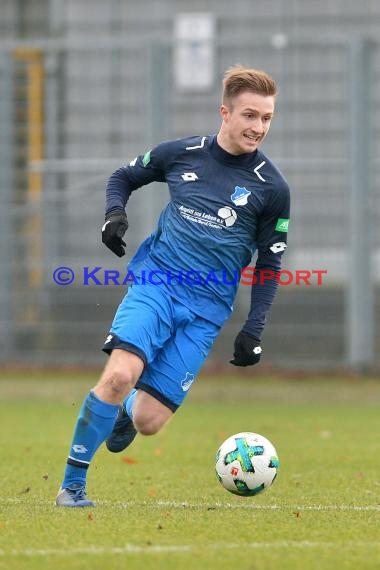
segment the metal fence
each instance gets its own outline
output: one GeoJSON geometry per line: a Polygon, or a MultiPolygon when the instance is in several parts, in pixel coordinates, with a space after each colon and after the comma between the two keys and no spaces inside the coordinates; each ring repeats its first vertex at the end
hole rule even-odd
{"type": "MultiPolygon", "coordinates": [[[[291,272],[325,270],[321,286],[314,275],[309,286],[304,283],[281,286],[264,335],[266,361],[275,365],[304,367],[379,366],[380,333],[378,329],[380,264],[378,218],[380,213],[379,172],[379,45],[358,38],[327,43],[310,42],[292,43],[279,38],[266,44],[250,41],[228,42],[215,46],[215,73],[210,87],[196,92],[175,86],[173,43],[113,41],[91,43],[42,41],[25,44],[0,44],[0,326],[0,360],[45,363],[97,363],[103,358],[99,350],[125,287],[104,284],[104,269],[125,273],[126,260],[116,258],[100,244],[100,229],[103,219],[105,182],[113,170],[164,139],[217,132],[219,121],[220,83],[223,71],[237,61],[272,72],[279,85],[277,112],[264,150],[280,166],[292,188],[292,219],[285,268],[291,272]],[[68,286],[58,286],[52,275],[58,267],[72,268],[76,279],[68,286]],[[86,278],[97,267],[96,278],[86,278]]],[[[156,184],[134,193],[129,206],[128,255],[132,255],[139,242],[151,231],[168,195],[165,185],[156,184]]],[[[249,289],[241,286],[232,320],[226,325],[212,353],[211,361],[226,362],[231,352],[233,339],[248,310],[249,289]]]]}

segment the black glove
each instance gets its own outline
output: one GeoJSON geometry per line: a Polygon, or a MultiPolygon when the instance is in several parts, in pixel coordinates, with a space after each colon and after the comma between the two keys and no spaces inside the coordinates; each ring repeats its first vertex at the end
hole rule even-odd
{"type": "Polygon", "coordinates": [[[254,337],[244,331],[240,331],[237,336],[235,340],[234,347],[234,359],[229,362],[234,365],[243,367],[257,364],[260,360],[262,349],[260,345],[260,341],[254,337]]]}
{"type": "Polygon", "coordinates": [[[125,255],[125,251],[124,248],[126,245],[122,238],[128,228],[128,222],[126,214],[123,210],[115,210],[108,213],[105,218],[105,222],[102,228],[102,242],[112,251],[118,256],[121,257],[125,255]]]}

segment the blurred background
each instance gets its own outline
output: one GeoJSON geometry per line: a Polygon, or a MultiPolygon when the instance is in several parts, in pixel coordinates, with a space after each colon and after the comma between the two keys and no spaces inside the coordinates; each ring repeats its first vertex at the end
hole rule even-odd
{"type": "MultiPolygon", "coordinates": [[[[276,115],[263,149],[279,166],[292,188],[292,215],[284,269],[291,271],[326,271],[320,285],[315,273],[307,283],[281,285],[264,334],[265,366],[307,370],[320,369],[378,370],[380,366],[380,293],[380,175],[379,171],[380,97],[380,3],[375,0],[234,0],[19,0],[0,0],[0,363],[44,365],[98,365],[106,359],[100,350],[125,286],[104,284],[104,270],[114,270],[125,276],[127,259],[155,226],[158,214],[169,198],[165,184],[154,184],[135,193],[129,202],[128,256],[120,260],[101,244],[100,229],[104,219],[104,187],[111,172],[162,140],[193,135],[207,135],[218,131],[221,82],[225,69],[236,63],[264,69],[275,77],[279,91],[276,115]],[[63,266],[73,269],[76,279],[64,287],[53,282],[54,270],[63,266]],[[100,268],[94,279],[83,280],[84,268],[100,268]]],[[[234,314],[217,341],[208,362],[209,367],[225,366],[231,356],[234,337],[248,313],[250,288],[241,285],[234,314]]]]}

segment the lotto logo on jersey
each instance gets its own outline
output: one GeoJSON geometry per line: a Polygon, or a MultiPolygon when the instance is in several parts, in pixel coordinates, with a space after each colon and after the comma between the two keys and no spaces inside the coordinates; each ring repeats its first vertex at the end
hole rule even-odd
{"type": "Polygon", "coordinates": [[[274,244],[269,248],[273,253],[280,253],[286,250],[287,244],[284,242],[279,242],[274,244]]]}
{"type": "Polygon", "coordinates": [[[186,173],[182,174],[182,179],[186,182],[190,182],[198,180],[198,177],[196,173],[192,172],[184,172],[186,173]]]}

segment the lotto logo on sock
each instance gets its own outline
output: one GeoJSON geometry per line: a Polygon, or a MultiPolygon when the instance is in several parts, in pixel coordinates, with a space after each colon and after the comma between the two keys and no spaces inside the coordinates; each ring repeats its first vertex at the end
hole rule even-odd
{"type": "Polygon", "coordinates": [[[75,453],[84,454],[89,450],[83,445],[79,444],[80,445],[73,445],[72,448],[75,453]]]}

